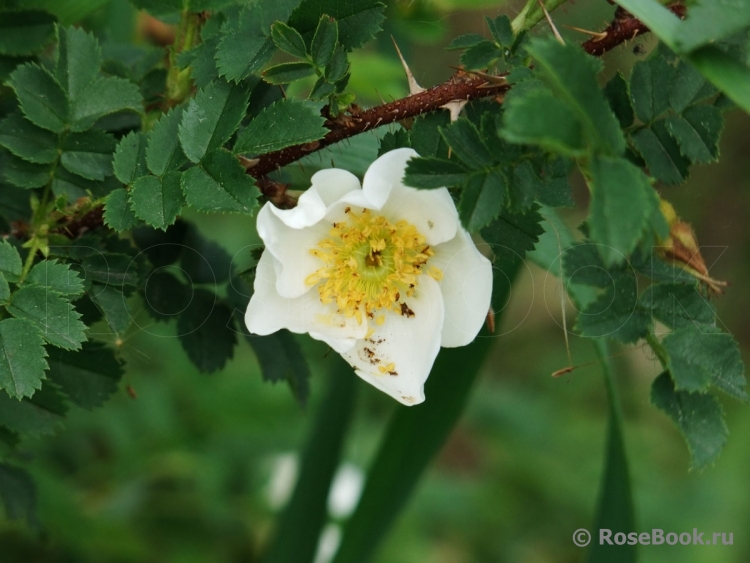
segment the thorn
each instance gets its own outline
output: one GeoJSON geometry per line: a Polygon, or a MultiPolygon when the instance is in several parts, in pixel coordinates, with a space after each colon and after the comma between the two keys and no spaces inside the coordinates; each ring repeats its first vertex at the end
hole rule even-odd
{"type": "Polygon", "coordinates": [[[239,161],[246,170],[248,170],[255,166],[259,163],[259,159],[257,158],[250,159],[240,155],[241,156],[237,156],[239,161]]]}
{"type": "Polygon", "coordinates": [[[501,76],[490,74],[480,71],[460,69],[456,67],[450,67],[457,70],[483,78],[490,83],[488,86],[484,86],[482,87],[501,86],[507,84],[507,80],[506,76],[501,76]]]}
{"type": "Polygon", "coordinates": [[[450,115],[450,121],[453,122],[458,119],[459,115],[463,108],[468,102],[468,100],[453,100],[441,106],[440,107],[449,111],[450,115]]]}
{"type": "Polygon", "coordinates": [[[593,41],[596,42],[604,40],[608,36],[608,32],[596,32],[580,28],[574,26],[564,25],[566,28],[582,33],[592,36],[594,38],[593,41]]]}
{"type": "Polygon", "coordinates": [[[408,80],[410,94],[412,95],[420,93],[426,91],[418,84],[406,62],[398,46],[393,37],[391,37],[393,43],[401,62],[408,80]]]}
{"type": "Polygon", "coordinates": [[[538,0],[538,2],[543,11],[544,14],[552,30],[555,37],[560,44],[565,45],[565,43],[559,32],[553,22],[542,0],[538,0]]]}
{"type": "Polygon", "coordinates": [[[494,334],[495,330],[495,313],[491,305],[487,314],[486,320],[486,324],[488,329],[491,334],[494,334]]]}

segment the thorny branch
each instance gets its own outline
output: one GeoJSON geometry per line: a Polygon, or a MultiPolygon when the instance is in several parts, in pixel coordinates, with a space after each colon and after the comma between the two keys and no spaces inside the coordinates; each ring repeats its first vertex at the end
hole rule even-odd
{"type": "MultiPolygon", "coordinates": [[[[365,110],[353,107],[346,113],[334,118],[329,117],[324,125],[331,131],[321,139],[312,143],[297,145],[263,155],[254,160],[242,159],[249,174],[256,178],[258,186],[264,195],[279,205],[286,207],[293,205],[294,201],[285,194],[287,186],[268,178],[269,174],[312,153],[337,142],[378,127],[390,124],[426,113],[441,110],[443,105],[456,100],[472,100],[486,97],[501,96],[509,90],[511,86],[501,81],[491,81],[483,76],[460,71],[448,81],[419,93],[365,110]]],[[[583,50],[594,56],[599,56],[632,39],[650,31],[644,24],[619,6],[612,22],[595,37],[582,44],[583,50]]],[[[73,238],[88,230],[102,225],[101,207],[60,226],[57,230],[73,238]]],[[[671,11],[681,18],[685,15],[686,7],[679,2],[668,6],[671,11]]]]}

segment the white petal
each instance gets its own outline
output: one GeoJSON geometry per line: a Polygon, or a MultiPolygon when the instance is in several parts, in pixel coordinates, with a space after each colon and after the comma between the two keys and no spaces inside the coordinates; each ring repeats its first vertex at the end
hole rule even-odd
{"type": "Polygon", "coordinates": [[[403,179],[407,161],[418,155],[413,149],[403,148],[387,152],[375,161],[366,172],[363,182],[363,191],[366,198],[392,222],[404,220],[415,226],[426,238],[428,244],[435,245],[452,239],[455,235],[458,222],[458,217],[455,205],[447,189],[420,190],[403,185],[403,179]]]}
{"type": "Polygon", "coordinates": [[[326,169],[318,172],[311,177],[311,187],[300,195],[297,206],[291,209],[283,210],[270,205],[270,210],[287,226],[298,229],[314,225],[324,217],[328,207],[351,191],[360,189],[360,183],[356,176],[347,171],[340,169],[326,169]]]}
{"type": "Polygon", "coordinates": [[[469,235],[463,228],[459,228],[455,237],[450,241],[434,247],[435,255],[429,259],[428,267],[434,266],[443,271],[443,278],[440,283],[445,309],[445,319],[442,329],[442,337],[441,346],[446,347],[456,347],[468,344],[475,338],[486,319],[491,300],[492,286],[492,267],[490,261],[479,252],[469,235]]]}
{"type": "Polygon", "coordinates": [[[405,405],[414,405],[424,401],[423,387],[439,350],[444,313],[441,293],[437,282],[428,276],[421,276],[415,296],[404,300],[410,309],[414,312],[414,316],[408,317],[393,313],[387,314],[383,326],[372,325],[377,328],[369,338],[358,341],[355,347],[341,355],[350,363],[361,378],[405,405]],[[378,368],[387,366],[394,363],[392,370],[396,375],[381,372],[378,368]]]}
{"type": "Polygon", "coordinates": [[[305,283],[306,278],[324,265],[321,260],[311,254],[310,250],[316,248],[319,241],[326,237],[331,226],[328,222],[320,222],[312,226],[298,229],[287,226],[274,212],[275,208],[271,203],[267,203],[258,214],[257,223],[257,230],[266,247],[276,260],[275,264],[277,277],[276,288],[280,295],[287,298],[297,298],[309,291],[312,287],[305,283]]]}
{"type": "Polygon", "coordinates": [[[334,341],[355,340],[364,338],[368,329],[367,320],[360,324],[353,318],[348,318],[338,313],[334,304],[323,305],[320,301],[317,290],[310,291],[299,297],[292,299],[281,297],[276,290],[276,275],[273,263],[274,259],[270,253],[264,251],[258,264],[254,286],[254,292],[245,315],[245,322],[249,331],[255,334],[265,335],[273,333],[282,328],[286,328],[295,333],[309,333],[315,338],[334,341]]]}

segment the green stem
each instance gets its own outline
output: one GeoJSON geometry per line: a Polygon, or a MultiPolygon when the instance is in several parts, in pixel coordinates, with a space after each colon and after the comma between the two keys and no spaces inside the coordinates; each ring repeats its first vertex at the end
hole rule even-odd
{"type": "Polygon", "coordinates": [[[664,369],[667,369],[667,362],[668,356],[666,351],[661,343],[658,339],[653,333],[649,332],[646,337],[647,342],[654,352],[658,358],[664,369]]]}
{"type": "Polygon", "coordinates": [[[177,57],[180,53],[190,49],[198,43],[200,27],[202,20],[200,15],[186,10],[182,12],[174,43],[170,50],[169,57],[169,66],[167,78],[166,100],[168,108],[179,104],[189,96],[191,89],[190,68],[180,69],[177,63],[177,57]]]}
{"type": "Polygon", "coordinates": [[[33,265],[37,252],[45,246],[46,242],[48,227],[47,219],[51,187],[51,182],[45,186],[42,198],[38,206],[35,210],[31,221],[32,235],[30,242],[29,252],[24,263],[22,271],[19,277],[19,284],[23,282],[33,265]]]}
{"type": "MultiPolygon", "coordinates": [[[[542,20],[545,16],[543,10],[539,4],[539,0],[527,0],[526,4],[521,11],[512,22],[512,27],[514,34],[529,30],[542,20]]],[[[543,3],[547,11],[551,12],[562,4],[568,0],[547,0],[543,3]]]]}

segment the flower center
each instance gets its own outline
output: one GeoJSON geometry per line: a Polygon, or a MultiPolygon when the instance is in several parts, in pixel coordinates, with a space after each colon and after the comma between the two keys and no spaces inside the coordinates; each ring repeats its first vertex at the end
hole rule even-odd
{"type": "MultiPolygon", "coordinates": [[[[361,324],[363,311],[371,319],[379,312],[393,311],[410,318],[415,314],[401,298],[413,296],[423,269],[434,252],[425,242],[425,237],[411,224],[403,220],[393,224],[384,217],[373,213],[367,209],[358,214],[347,207],[348,222],[333,223],[328,237],[321,240],[310,252],[326,264],[305,279],[308,286],[317,284],[321,303],[336,303],[339,312],[348,317],[355,317],[361,324]]],[[[439,281],[443,274],[438,268],[432,267],[427,270],[428,275],[439,281]]],[[[381,314],[375,319],[377,324],[382,324],[386,318],[381,314]]]]}

